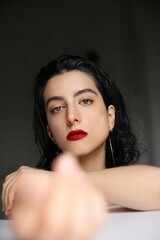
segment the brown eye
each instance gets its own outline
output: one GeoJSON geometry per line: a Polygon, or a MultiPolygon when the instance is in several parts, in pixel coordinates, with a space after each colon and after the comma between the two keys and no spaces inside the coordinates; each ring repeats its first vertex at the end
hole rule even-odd
{"type": "Polygon", "coordinates": [[[87,98],[83,99],[80,103],[84,105],[89,105],[94,101],[90,99],[85,99],[87,98]]]}
{"type": "Polygon", "coordinates": [[[51,113],[56,113],[63,109],[65,107],[60,106],[53,108],[51,111],[51,113]]]}

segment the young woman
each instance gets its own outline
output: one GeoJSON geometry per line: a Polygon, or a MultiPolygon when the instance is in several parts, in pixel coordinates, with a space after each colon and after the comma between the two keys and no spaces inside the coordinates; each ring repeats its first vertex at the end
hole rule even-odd
{"type": "MultiPolygon", "coordinates": [[[[52,206],[61,206],[65,213],[68,208],[68,215],[72,209],[74,202],[78,202],[77,197],[75,200],[76,186],[80,189],[80,198],[84,200],[75,205],[75,213],[80,205],[85,206],[79,213],[86,212],[86,206],[89,202],[87,194],[83,192],[83,188],[87,189],[94,203],[88,214],[91,220],[95,216],[95,209],[98,204],[102,209],[104,197],[110,203],[121,205],[130,208],[138,210],[153,210],[160,209],[160,169],[157,167],[142,165],[133,165],[138,159],[140,155],[137,145],[136,139],[132,132],[126,110],[123,98],[115,83],[107,73],[98,66],[87,59],[75,56],[65,55],[50,63],[46,67],[42,68],[35,81],[34,94],[35,98],[34,113],[34,125],[36,141],[41,151],[41,158],[36,169],[27,167],[23,167],[6,177],[3,187],[2,196],[3,207],[8,215],[13,208],[14,216],[23,216],[18,214],[19,210],[24,203],[26,199],[33,199],[31,192],[38,192],[33,202],[37,204],[37,199],[41,199],[35,214],[37,217],[40,211],[42,217],[46,216],[45,212],[51,212],[48,210],[40,210],[44,204],[44,196],[49,196],[50,202],[45,199],[45,206],[49,206],[53,210],[52,206]],[[68,151],[77,158],[79,166],[73,166],[72,156],[64,158],[61,160],[54,169],[52,162],[59,153],[68,151]],[[56,171],[65,174],[66,171],[71,179],[62,181],[57,178],[56,171]],[[62,196],[70,206],[64,205],[58,196],[62,196]],[[86,183],[81,185],[79,179],[83,169],[82,183],[86,183]],[[64,194],[67,188],[71,194],[64,194]],[[21,201],[16,201],[17,196],[20,196],[21,201]],[[75,185],[70,192],[73,181],[75,185]],[[31,194],[23,194],[27,190],[31,194]],[[64,189],[63,195],[59,189],[64,189]],[[95,202],[94,199],[100,199],[95,202]]],[[[56,231],[52,224],[56,224],[53,218],[55,207],[50,216],[50,229],[56,231]]],[[[73,217],[70,226],[79,218],[79,223],[84,221],[85,213],[82,217],[73,217]]],[[[61,220],[56,222],[61,222],[66,223],[61,209],[57,214],[61,220]]],[[[57,236],[63,229],[65,224],[59,224],[57,236]]],[[[79,230],[78,232],[87,232],[88,224],[84,231],[79,230]]],[[[91,228],[94,229],[95,221],[91,228]]]]}

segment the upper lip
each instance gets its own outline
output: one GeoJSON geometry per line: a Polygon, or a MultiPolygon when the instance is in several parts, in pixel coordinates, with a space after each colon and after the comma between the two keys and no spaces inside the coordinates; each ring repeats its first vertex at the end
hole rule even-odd
{"type": "Polygon", "coordinates": [[[69,132],[69,134],[67,136],[67,138],[74,135],[81,134],[87,134],[85,131],[81,130],[76,130],[69,132]]]}

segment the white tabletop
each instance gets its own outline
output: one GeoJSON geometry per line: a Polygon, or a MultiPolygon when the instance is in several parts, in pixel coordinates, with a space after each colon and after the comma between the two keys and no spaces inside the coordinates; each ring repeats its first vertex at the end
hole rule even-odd
{"type": "MultiPolygon", "coordinates": [[[[107,218],[108,218],[104,226],[100,232],[95,236],[94,240],[160,240],[160,211],[156,211],[142,212],[134,211],[119,207],[110,207],[110,213],[109,213],[107,218]]],[[[9,221],[7,220],[0,220],[0,240],[14,240],[17,238],[14,238],[10,228],[9,225],[9,221]]]]}
{"type": "Polygon", "coordinates": [[[160,211],[150,211],[146,212],[134,211],[127,209],[119,207],[111,207],[107,222],[106,223],[104,227],[94,240],[160,240],[160,211]]]}

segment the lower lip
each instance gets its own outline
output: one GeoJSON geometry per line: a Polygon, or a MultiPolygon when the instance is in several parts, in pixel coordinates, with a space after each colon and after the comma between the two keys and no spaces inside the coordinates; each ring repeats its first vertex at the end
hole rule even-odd
{"type": "Polygon", "coordinates": [[[85,133],[87,134],[83,133],[79,133],[79,134],[72,135],[67,137],[67,140],[72,141],[74,141],[79,140],[87,136],[89,134],[85,133]]]}

